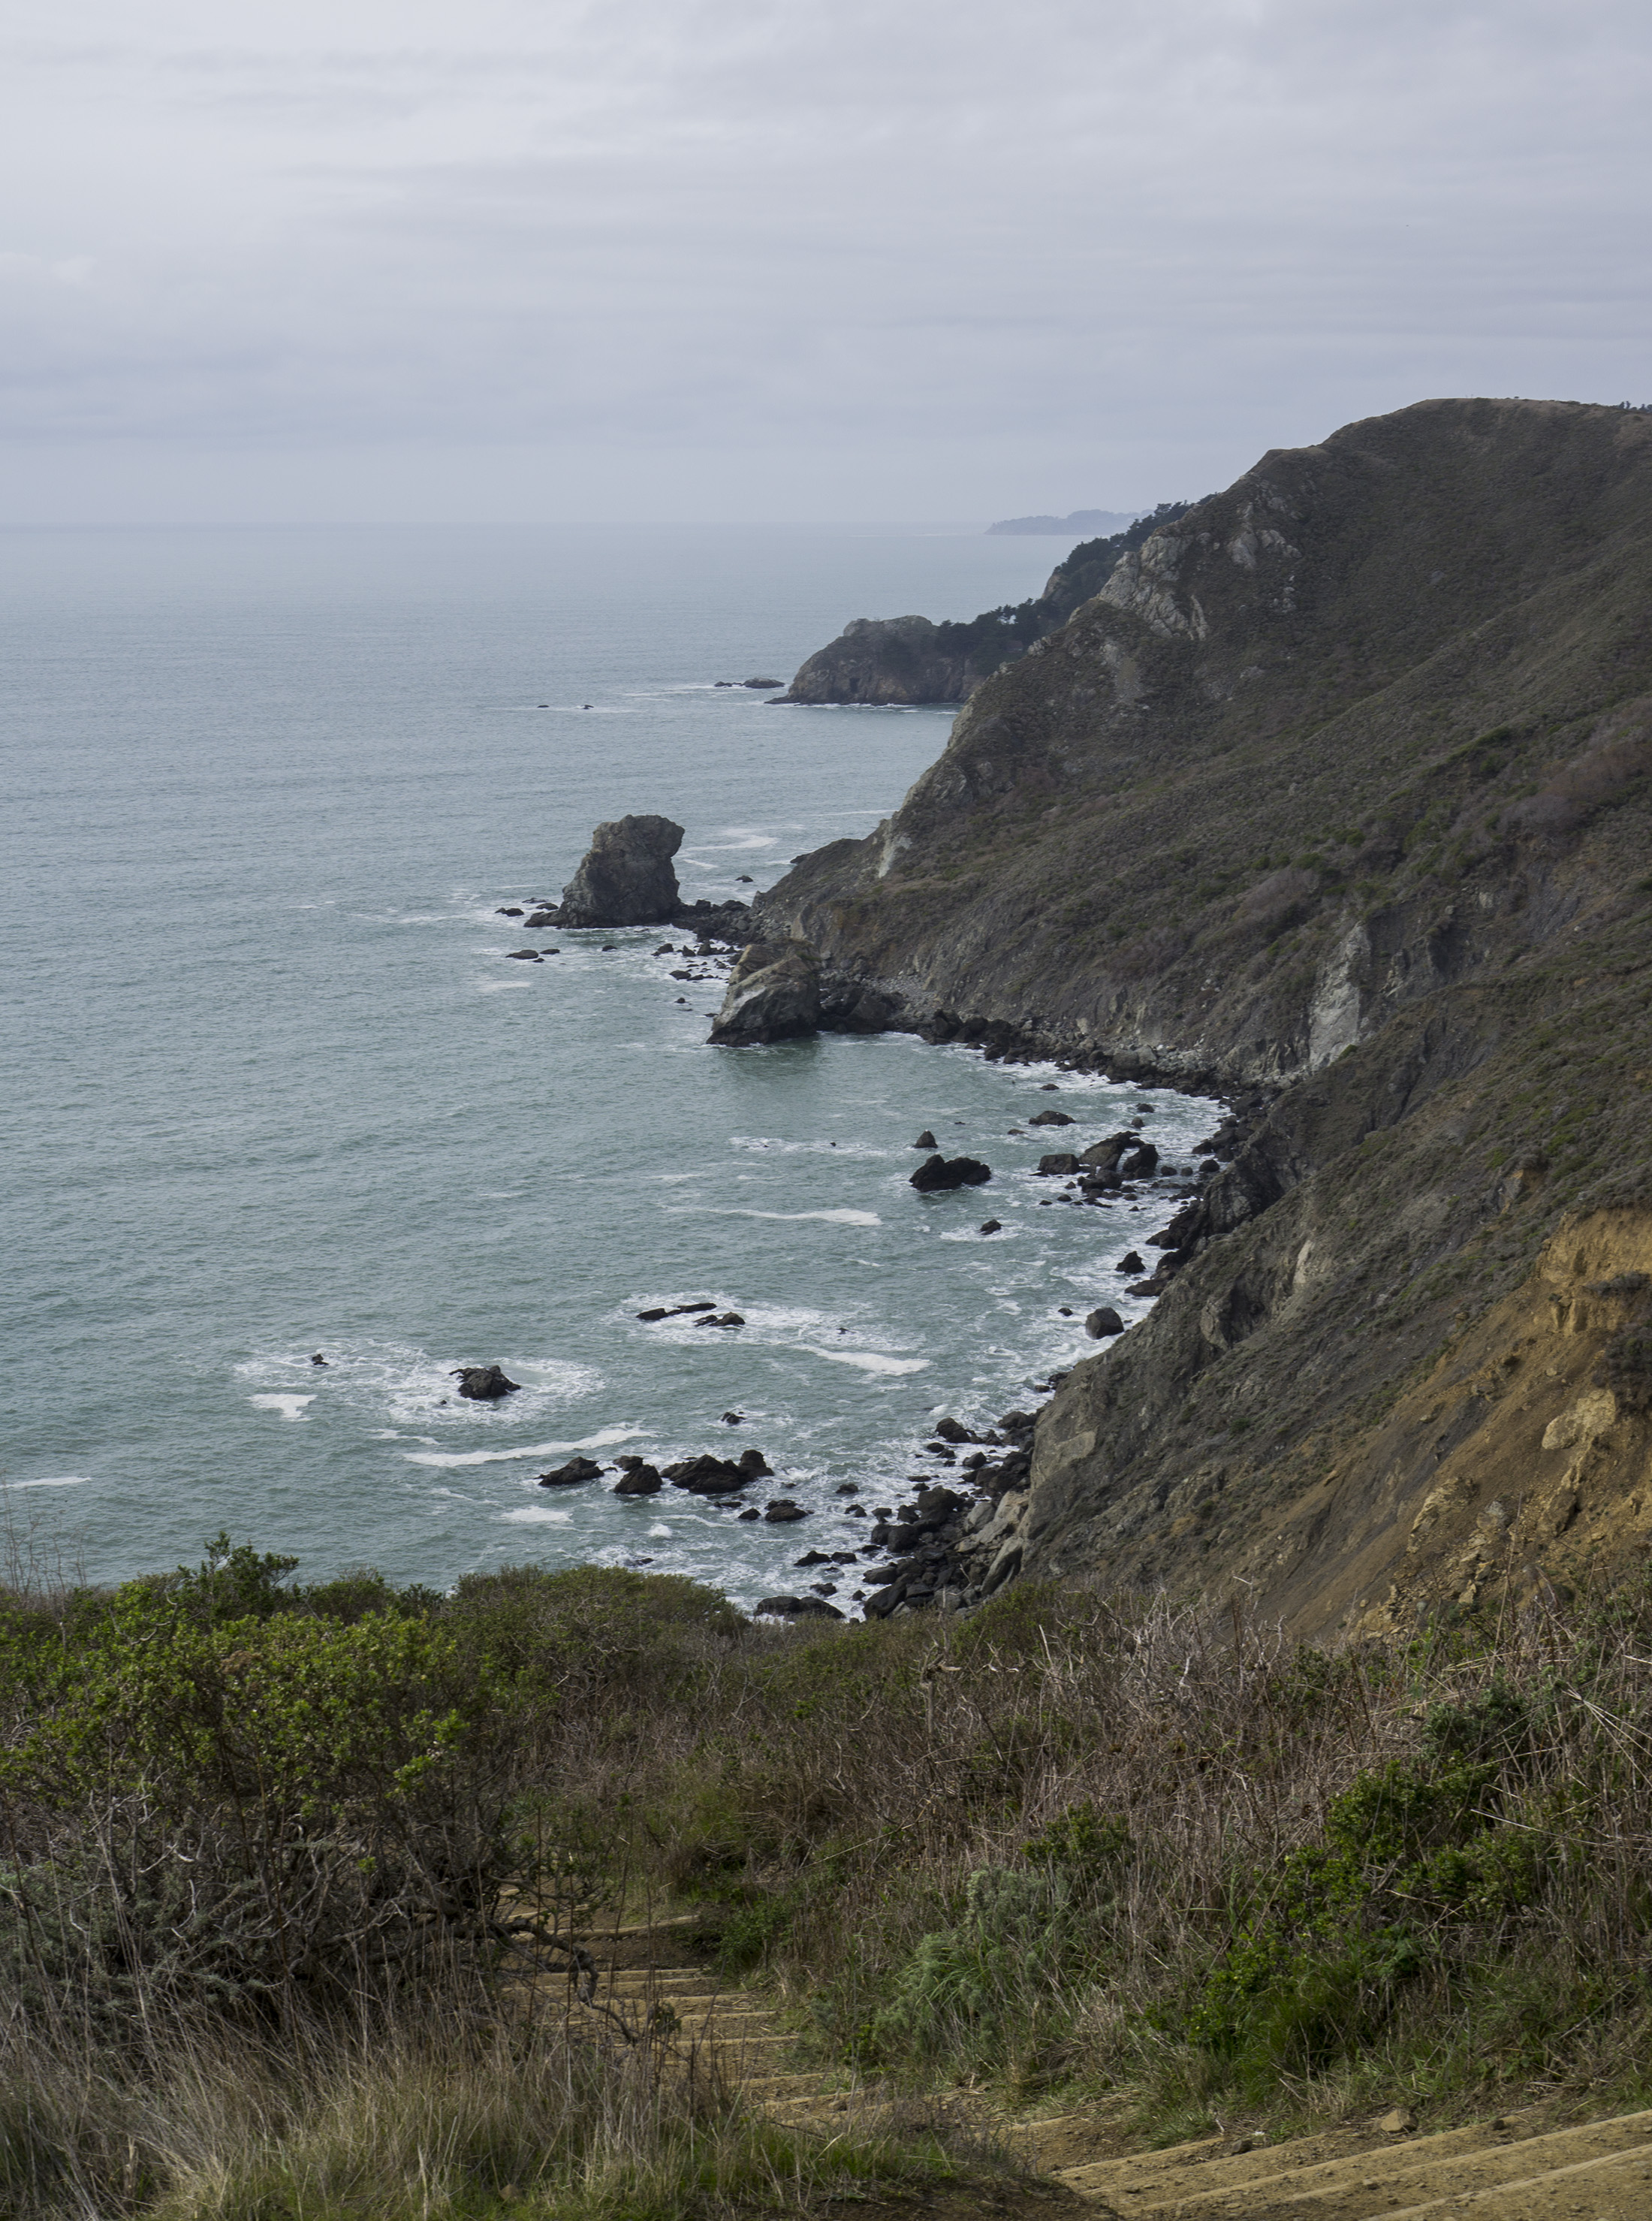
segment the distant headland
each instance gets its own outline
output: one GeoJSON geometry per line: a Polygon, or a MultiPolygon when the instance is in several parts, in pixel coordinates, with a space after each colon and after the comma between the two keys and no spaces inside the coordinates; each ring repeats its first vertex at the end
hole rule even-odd
{"type": "Polygon", "coordinates": [[[1096,510],[1079,510],[1062,518],[1052,515],[1036,515],[996,522],[986,528],[989,535],[1107,535],[1125,530],[1143,511],[1115,512],[1096,510]]]}

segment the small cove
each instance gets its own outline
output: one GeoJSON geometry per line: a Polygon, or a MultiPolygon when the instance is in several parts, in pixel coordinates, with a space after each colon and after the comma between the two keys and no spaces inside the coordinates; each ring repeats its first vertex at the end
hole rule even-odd
{"type": "Polygon", "coordinates": [[[890,1502],[938,1413],[987,1422],[1088,1351],[1083,1311],[1120,1298],[1116,1262],[1169,1214],[1146,1193],[1097,1209],[1053,1204],[1037,1157],[1143,1117],[1172,1164],[1212,1126],[1210,1105],[888,1035],[713,1051],[704,1041],[719,983],[672,980],[666,931],[531,936],[557,956],[513,962],[523,931],[498,910],[558,892],[598,817],[658,808],[685,823],[684,893],[748,894],[807,848],[873,825],[944,742],[944,713],[784,712],[714,680],[792,666],[851,616],[907,606],[956,616],[1038,585],[1052,551],[944,535],[671,535],[648,547],[571,532],[544,535],[6,535],[14,687],[5,726],[14,818],[12,1173],[3,1208],[11,1367],[5,1468],[16,1523],[97,1580],[194,1558],[215,1530],[297,1555],[311,1579],[355,1563],[441,1586],[478,1566],[597,1559],[694,1573],[746,1602],[783,1586],[798,1554],[852,1541],[838,1486],[890,1502]],[[575,1452],[670,1458],[757,1446],[807,1523],[771,1530],[679,1492],[620,1503],[602,1482],[552,1494],[533,1477],[575,1452]],[[994,1166],[991,1187],[926,1198],[907,1186],[921,1129],[994,1166]],[[459,1401],[451,1368],[496,1360],[524,1388],[496,1407],[459,1401]],[[637,1321],[638,1310],[704,1298],[745,1317],[739,1330],[637,1321]],[[1078,1122],[1056,1137],[1025,1121],[1057,1103],[1078,1122]]]}

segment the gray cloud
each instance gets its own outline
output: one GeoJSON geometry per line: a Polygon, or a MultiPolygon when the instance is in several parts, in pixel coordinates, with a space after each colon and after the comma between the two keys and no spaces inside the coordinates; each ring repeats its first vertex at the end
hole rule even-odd
{"type": "Polygon", "coordinates": [[[1649,334],[1645,129],[1652,43],[1643,9],[1611,1],[1356,5],[1336,0],[1036,0],[1011,12],[972,0],[845,0],[831,10],[750,0],[613,0],[604,5],[245,0],[232,44],[201,0],[152,0],[138,39],[130,10],[87,0],[78,39],[13,37],[0,100],[0,310],[8,334],[0,380],[14,514],[302,514],[691,516],[971,515],[1142,503],[1223,482],[1258,453],[1431,392],[1521,391],[1637,400],[1649,334]]]}

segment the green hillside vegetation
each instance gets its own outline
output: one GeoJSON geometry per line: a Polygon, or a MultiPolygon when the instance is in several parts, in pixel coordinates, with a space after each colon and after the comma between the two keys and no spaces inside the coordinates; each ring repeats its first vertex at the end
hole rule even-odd
{"type": "Polygon", "coordinates": [[[0,1611],[5,1716],[0,1940],[6,1971],[0,2207],[20,2217],[147,2214],[188,2221],[397,2221],[405,2217],[724,2215],[923,2185],[968,2164],[926,2131],[859,2142],[776,2130],[726,2093],[685,2084],[569,1993],[570,1943],[595,1923],[691,1910],[708,1961],[779,1997],[811,2055],[883,2075],[909,2093],[1112,2094],[1144,2139],[1167,2143],[1220,2119],[1293,2124],[1399,2097],[1443,2119],[1494,2108],[1510,2093],[1600,2110],[1643,2093],[1652,1999],[1650,1587],[1629,1586],[1520,1625],[1470,1614],[1449,1631],[1330,1657],[1244,1620],[1087,1588],[1022,1586],[963,1622],[771,1630],[686,1580],[597,1568],[469,1577],[446,1598],[361,1576],[305,1589],[284,1561],[220,1541],[200,1567],[105,1592],[12,1592],[0,1611]]]}

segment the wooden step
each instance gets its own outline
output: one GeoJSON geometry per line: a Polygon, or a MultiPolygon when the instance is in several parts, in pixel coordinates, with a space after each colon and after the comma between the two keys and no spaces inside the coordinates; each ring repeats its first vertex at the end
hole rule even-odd
{"type": "MultiPolygon", "coordinates": [[[[1652,2112],[1535,2134],[1529,2118],[1496,2130],[1485,2124],[1418,2138],[1399,2137],[1319,2159],[1309,2149],[1319,2138],[1264,2147],[1249,2154],[1222,2156],[1220,2143],[1184,2148],[1180,2166],[1170,2154],[1148,2155],[1059,2171],[1057,2178],[1079,2194],[1107,2200],[1128,2214],[1175,2216],[1177,2221],[1254,2221],[1256,2216],[1301,2216],[1304,2221],[1400,2221],[1400,2214],[1448,2212],[1457,2204],[1577,2168],[1652,2164],[1652,2112]]],[[[1645,2212],[1652,2221],[1652,2194],[1645,2212]]]]}

